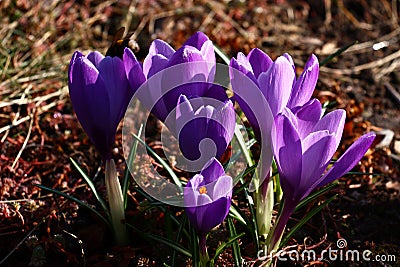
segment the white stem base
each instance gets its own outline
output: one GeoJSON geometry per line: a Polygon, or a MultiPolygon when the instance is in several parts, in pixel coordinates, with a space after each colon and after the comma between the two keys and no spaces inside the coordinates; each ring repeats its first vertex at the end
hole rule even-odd
{"type": "Polygon", "coordinates": [[[106,160],[105,171],[105,182],[107,190],[109,204],[111,217],[114,230],[115,237],[117,244],[121,245],[127,243],[127,233],[125,223],[125,214],[123,197],[122,192],[117,173],[115,164],[113,159],[106,160]]]}

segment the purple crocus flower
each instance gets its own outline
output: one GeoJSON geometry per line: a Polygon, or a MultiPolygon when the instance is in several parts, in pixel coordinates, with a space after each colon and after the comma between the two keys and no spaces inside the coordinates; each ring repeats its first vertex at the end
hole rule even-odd
{"type": "Polygon", "coordinates": [[[135,91],[144,80],[144,76],[141,70],[140,65],[133,53],[128,49],[124,50],[123,60],[118,57],[105,57],[97,51],[89,53],[86,57],[79,50],[73,54],[69,67],[68,74],[68,82],[71,101],[76,114],[83,128],[105,161],[111,158],[111,151],[115,138],[117,126],[124,115],[128,104],[135,91]],[[128,82],[125,71],[126,69],[129,74],[131,85],[128,82]]]}
{"type": "Polygon", "coordinates": [[[211,158],[206,164],[200,173],[191,178],[184,189],[184,200],[186,213],[192,225],[198,233],[200,250],[203,255],[207,255],[206,244],[206,235],[211,229],[222,223],[229,212],[231,204],[232,190],[233,182],[231,177],[226,175],[222,166],[216,158],[211,158]]]}
{"type": "Polygon", "coordinates": [[[176,111],[176,136],[178,136],[180,149],[185,157],[192,161],[190,167],[193,167],[193,161],[198,160],[199,170],[213,155],[219,159],[225,151],[233,136],[235,128],[235,113],[232,102],[228,99],[224,102],[217,101],[211,98],[198,98],[189,100],[185,95],[180,95],[176,111]],[[209,139],[214,143],[201,142],[209,139]],[[216,151],[212,151],[215,145],[216,151]],[[200,157],[204,159],[199,161],[200,157]]]}
{"type": "Polygon", "coordinates": [[[288,107],[280,114],[275,117],[276,135],[274,139],[274,153],[280,177],[282,189],[284,193],[284,206],[275,228],[270,248],[274,248],[278,241],[291,214],[299,202],[310,194],[315,189],[326,185],[339,178],[348,172],[356,165],[366,152],[372,143],[375,137],[374,133],[368,133],[362,136],[348,148],[346,152],[325,172],[340,142],[345,121],[345,110],[336,110],[320,118],[321,113],[321,106],[317,99],[299,109],[294,115],[288,107]]]}
{"type": "Polygon", "coordinates": [[[187,98],[206,97],[211,96],[216,88],[210,84],[214,81],[216,63],[214,49],[212,43],[205,34],[201,32],[197,32],[186,41],[181,48],[176,51],[167,43],[161,40],[154,40],[149,49],[149,53],[146,57],[143,63],[143,72],[148,82],[147,86],[140,91],[138,96],[141,101],[161,121],[165,121],[166,118],[176,106],[179,96],[183,93],[187,98]]]}
{"type": "MultiPolygon", "coordinates": [[[[278,57],[274,63],[269,56],[259,49],[255,48],[246,56],[242,53],[238,53],[237,59],[231,58],[230,67],[237,69],[246,75],[249,79],[255,83],[262,94],[267,101],[274,117],[281,112],[286,107],[292,109],[305,104],[311,97],[315,87],[318,77],[319,68],[318,61],[315,55],[312,55],[307,62],[303,72],[298,79],[296,79],[295,68],[292,58],[288,54],[278,57]]],[[[245,114],[251,125],[255,134],[257,140],[261,141],[260,127],[254,113],[259,111],[251,106],[239,96],[243,94],[243,84],[237,81],[232,80],[231,76],[232,87],[235,94],[235,99],[238,103],[245,114]]]]}

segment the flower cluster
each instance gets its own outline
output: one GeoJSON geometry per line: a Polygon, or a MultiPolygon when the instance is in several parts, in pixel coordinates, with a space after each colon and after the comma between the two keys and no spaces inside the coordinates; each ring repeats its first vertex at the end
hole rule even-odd
{"type": "MultiPolygon", "coordinates": [[[[195,175],[187,182],[183,195],[186,214],[200,238],[200,253],[205,259],[207,254],[205,243],[207,233],[222,222],[228,214],[231,204],[233,181],[231,177],[226,175],[224,169],[219,161],[233,138],[236,124],[234,105],[222,86],[214,83],[216,72],[216,61],[213,44],[205,34],[197,32],[185,42],[181,48],[175,50],[167,43],[161,40],[154,40],[143,63],[139,63],[132,51],[126,48],[122,57],[105,57],[98,52],[93,52],[85,56],[78,52],[73,55],[68,72],[71,101],[79,121],[104,160],[110,160],[112,147],[118,125],[124,114],[131,98],[137,92],[140,100],[157,118],[165,124],[178,140],[180,150],[187,159],[194,161],[205,155],[202,171],[195,175]],[[203,142],[207,138],[215,143],[215,152],[209,153],[203,142]],[[139,90],[146,83],[150,90],[139,90]],[[203,99],[211,99],[217,102],[213,104],[203,99]]],[[[272,157],[275,161],[284,197],[284,206],[269,236],[269,248],[276,249],[289,217],[299,203],[313,191],[328,184],[350,171],[367,151],[375,137],[374,133],[367,133],[360,138],[330,167],[331,161],[340,143],[345,121],[345,110],[336,110],[324,115],[320,101],[312,97],[318,79],[319,65],[317,57],[313,55],[309,58],[301,75],[297,78],[294,64],[290,55],[284,54],[274,61],[257,47],[246,56],[240,53],[230,61],[230,79],[234,95],[233,100],[237,102],[250,123],[256,140],[267,147],[261,163],[264,173],[261,182],[268,182],[272,157]]],[[[257,194],[266,194],[264,189],[257,194]]]]}

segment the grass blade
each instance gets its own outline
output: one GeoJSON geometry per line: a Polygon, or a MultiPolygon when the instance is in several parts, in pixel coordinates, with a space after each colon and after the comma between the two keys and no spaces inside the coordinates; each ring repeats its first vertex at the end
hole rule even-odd
{"type": "Polygon", "coordinates": [[[344,52],[346,50],[358,42],[356,41],[355,41],[351,43],[337,50],[337,51],[330,55],[321,62],[320,61],[320,66],[322,66],[326,64],[332,60],[334,58],[338,56],[344,52]]]}
{"type": "Polygon", "coordinates": [[[307,213],[307,215],[294,226],[291,230],[284,238],[280,244],[280,248],[284,246],[287,243],[297,230],[298,230],[310,219],[316,214],[319,212],[327,205],[335,199],[337,195],[335,195],[333,196],[324,202],[320,205],[314,208],[314,209],[307,213]]]}
{"type": "Polygon", "coordinates": [[[249,167],[253,166],[254,164],[254,162],[250,154],[250,152],[248,148],[241,132],[240,131],[239,126],[237,123],[235,127],[234,135],[244,156],[249,167]]]}
{"type": "Polygon", "coordinates": [[[192,266],[195,267],[200,267],[200,263],[199,246],[198,237],[194,228],[190,225],[190,235],[191,233],[190,244],[191,250],[193,254],[192,255],[192,266]]]}
{"type": "Polygon", "coordinates": [[[146,147],[153,157],[154,156],[157,160],[165,169],[169,174],[173,180],[176,185],[178,186],[180,193],[183,193],[182,184],[180,180],[176,175],[172,169],[161,157],[138,136],[136,134],[132,133],[132,136],[142,144],[142,145],[146,147]]]}
{"type": "Polygon", "coordinates": [[[312,201],[316,199],[321,196],[327,192],[331,190],[339,184],[338,182],[334,182],[330,184],[315,192],[311,194],[302,200],[296,207],[295,212],[296,212],[301,208],[303,207],[312,201]]]}
{"type": "Polygon", "coordinates": [[[35,184],[35,186],[47,191],[48,191],[54,194],[65,197],[65,198],[70,200],[76,203],[82,207],[86,208],[91,211],[95,214],[111,229],[112,229],[112,226],[110,221],[103,216],[96,210],[86,203],[74,197],[60,191],[44,186],[40,184],[35,184]]]}
{"type": "MultiPolygon", "coordinates": [[[[240,248],[239,244],[237,240],[235,240],[232,245],[233,255],[235,263],[235,265],[239,267],[242,266],[242,260],[240,248]]],[[[238,235],[237,234],[235,226],[233,222],[232,218],[228,218],[228,226],[230,234],[230,237],[234,237],[238,235]]]]}
{"type": "Polygon", "coordinates": [[[229,57],[221,50],[218,46],[214,45],[214,49],[217,55],[223,60],[225,64],[229,65],[230,61],[229,57]]]}
{"type": "Polygon", "coordinates": [[[109,216],[109,211],[107,206],[105,202],[98,193],[93,183],[86,173],[82,170],[78,164],[74,159],[70,157],[70,160],[74,166],[82,176],[89,187],[93,193],[96,198],[96,199],[100,204],[105,213],[109,216]]]}
{"type": "Polygon", "coordinates": [[[148,240],[151,240],[156,242],[161,243],[171,248],[185,256],[189,257],[190,259],[192,256],[192,254],[186,249],[179,244],[176,243],[163,237],[148,233],[145,233],[139,229],[132,225],[128,223],[126,223],[127,226],[131,228],[137,233],[144,238],[148,240]]]}
{"type": "Polygon", "coordinates": [[[247,226],[247,224],[248,222],[244,219],[242,215],[238,210],[236,207],[236,206],[231,205],[229,212],[229,216],[232,218],[236,219],[238,221],[242,224],[247,226]]]}
{"type": "MultiPolygon", "coordinates": [[[[129,167],[133,165],[133,162],[136,157],[137,148],[138,144],[138,140],[135,140],[133,144],[129,153],[128,158],[126,164],[126,168],[124,174],[123,182],[122,187],[122,192],[124,199],[124,205],[126,209],[127,201],[127,194],[129,186],[130,170],[130,168],[129,167]]],[[[143,125],[141,125],[138,132],[138,136],[141,136],[143,128],[143,125]]]]}
{"type": "MultiPolygon", "coordinates": [[[[178,243],[182,236],[184,228],[187,222],[187,216],[182,216],[181,222],[180,222],[176,237],[176,243],[178,243]]],[[[171,266],[175,266],[176,256],[176,252],[174,249],[171,262],[171,266]]]]}
{"type": "Polygon", "coordinates": [[[241,233],[229,238],[226,242],[222,243],[216,250],[215,255],[213,259],[213,262],[215,262],[215,260],[219,255],[220,254],[225,250],[225,248],[229,247],[231,245],[240,238],[245,235],[245,232],[243,232],[241,233]]]}
{"type": "MultiPolygon", "coordinates": [[[[246,168],[243,173],[240,174],[233,179],[233,184],[235,184],[242,179],[247,175],[252,172],[257,168],[257,165],[253,165],[253,166],[246,168]]],[[[244,189],[241,188],[236,190],[235,189],[234,195],[238,194],[238,193],[244,189]]],[[[248,184],[245,184],[241,186],[245,186],[248,184]]]]}

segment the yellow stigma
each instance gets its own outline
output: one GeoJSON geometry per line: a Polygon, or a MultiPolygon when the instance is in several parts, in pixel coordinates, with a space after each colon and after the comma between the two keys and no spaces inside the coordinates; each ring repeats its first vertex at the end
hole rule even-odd
{"type": "Polygon", "coordinates": [[[203,186],[199,188],[200,195],[201,194],[207,194],[207,190],[206,187],[203,186]]]}

